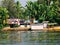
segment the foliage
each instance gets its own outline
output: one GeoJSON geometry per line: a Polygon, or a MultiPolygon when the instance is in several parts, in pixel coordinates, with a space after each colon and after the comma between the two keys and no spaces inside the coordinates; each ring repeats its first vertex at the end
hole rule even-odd
{"type": "Polygon", "coordinates": [[[26,19],[36,18],[34,19],[41,21],[39,22],[46,21],[52,22],[60,24],[60,0],[39,0],[34,2],[30,1],[28,1],[26,6],[24,7],[22,7],[19,1],[15,2],[14,0],[10,1],[12,0],[2,0],[2,6],[0,8],[0,28],[1,28],[6,25],[7,25],[7,19],[10,18],[15,18],[24,19],[28,20],[26,19]]]}
{"type": "Polygon", "coordinates": [[[17,1],[15,5],[16,9],[17,18],[22,18],[22,7],[19,1],[17,1]]]}
{"type": "MultiPolygon", "coordinates": [[[[40,20],[41,21],[57,22],[58,23],[58,21],[57,21],[58,19],[60,20],[59,18],[60,17],[59,15],[60,15],[60,13],[58,13],[57,9],[58,10],[58,5],[57,4],[55,4],[55,2],[52,3],[51,5],[47,5],[46,3],[39,4],[37,1],[36,2],[31,2],[31,1],[27,2],[27,6],[26,6],[28,11],[27,13],[29,13],[28,16],[30,16],[30,18],[36,18],[36,20],[40,20]],[[59,17],[58,16],[59,16],[59,17]]],[[[46,2],[46,1],[45,1],[46,2]]]]}
{"type": "Polygon", "coordinates": [[[9,12],[10,18],[14,18],[15,17],[16,19],[16,11],[15,4],[14,0],[10,1],[12,0],[2,0],[2,7],[5,7],[9,12]]]}
{"type": "Polygon", "coordinates": [[[8,17],[9,19],[8,10],[6,8],[0,7],[0,25],[1,29],[7,22],[8,17]]]}

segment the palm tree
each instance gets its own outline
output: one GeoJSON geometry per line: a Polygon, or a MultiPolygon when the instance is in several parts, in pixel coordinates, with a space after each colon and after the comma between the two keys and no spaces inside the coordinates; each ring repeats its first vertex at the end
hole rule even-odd
{"type": "Polygon", "coordinates": [[[48,21],[52,22],[56,22],[57,13],[57,9],[59,8],[57,6],[54,2],[51,6],[50,3],[46,4],[47,3],[43,4],[45,3],[39,4],[36,2],[28,2],[27,5],[27,9],[29,13],[30,16],[36,18],[37,20],[48,21]]]}
{"type": "Polygon", "coordinates": [[[17,14],[18,16],[17,15],[18,19],[21,18],[22,13],[21,12],[21,7],[22,9],[20,2],[18,1],[17,0],[16,5],[17,14]]]}
{"type": "Polygon", "coordinates": [[[16,10],[14,6],[15,5],[15,1],[14,0],[10,1],[12,0],[2,0],[2,7],[5,7],[9,12],[10,18],[13,18],[17,16],[15,16],[16,14],[16,10]]]}
{"type": "Polygon", "coordinates": [[[7,25],[7,19],[9,18],[8,11],[6,8],[0,7],[0,23],[2,28],[6,23],[7,25]]]}

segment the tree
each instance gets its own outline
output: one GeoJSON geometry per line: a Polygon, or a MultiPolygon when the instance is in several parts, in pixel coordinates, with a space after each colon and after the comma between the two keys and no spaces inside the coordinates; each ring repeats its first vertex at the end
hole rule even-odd
{"type": "Polygon", "coordinates": [[[16,8],[17,18],[22,18],[22,7],[19,1],[17,1],[15,6],[16,8]]]}
{"type": "Polygon", "coordinates": [[[9,12],[10,18],[12,18],[16,17],[16,9],[14,5],[15,5],[15,4],[14,0],[3,0],[2,3],[2,7],[5,7],[9,12]]]}
{"type": "MultiPolygon", "coordinates": [[[[36,18],[37,21],[39,18],[40,17],[42,17],[44,12],[47,12],[45,11],[46,9],[46,5],[44,4],[40,4],[37,2],[31,2],[31,1],[27,3],[27,9],[31,18],[36,18]]],[[[44,18],[43,20],[45,20],[44,18]]]]}
{"type": "Polygon", "coordinates": [[[6,8],[0,7],[0,27],[3,27],[6,23],[7,25],[7,19],[9,18],[8,11],[6,8]]]}
{"type": "Polygon", "coordinates": [[[22,12],[21,10],[22,13],[21,18],[24,19],[29,19],[27,18],[29,13],[28,12],[27,8],[23,7],[22,8],[22,12]]]}
{"type": "Polygon", "coordinates": [[[27,7],[26,5],[29,15],[31,15],[29,16],[35,18],[37,20],[43,21],[56,22],[58,23],[57,19],[58,20],[60,20],[59,18],[60,17],[58,12],[57,9],[58,11],[58,5],[54,4],[56,3],[54,1],[53,4],[50,5],[50,2],[48,6],[48,4],[45,3],[47,2],[40,4],[37,2],[32,2],[30,1],[27,3],[27,7]],[[59,16],[59,17],[58,17],[58,16],[59,16]]]}

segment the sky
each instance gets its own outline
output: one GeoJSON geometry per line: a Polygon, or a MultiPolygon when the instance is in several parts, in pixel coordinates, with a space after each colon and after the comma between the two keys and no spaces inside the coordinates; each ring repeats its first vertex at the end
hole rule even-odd
{"type": "Polygon", "coordinates": [[[20,1],[21,5],[24,6],[25,6],[27,1],[33,1],[33,2],[38,0],[14,0],[16,1],[20,1]]]}

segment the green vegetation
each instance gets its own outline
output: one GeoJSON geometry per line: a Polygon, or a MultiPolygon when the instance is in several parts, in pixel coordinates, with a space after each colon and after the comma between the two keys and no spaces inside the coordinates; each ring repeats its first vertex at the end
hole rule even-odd
{"type": "Polygon", "coordinates": [[[0,29],[4,27],[7,23],[7,19],[9,18],[8,11],[6,8],[0,7],[0,29]]]}
{"type": "Polygon", "coordinates": [[[36,19],[37,20],[43,21],[47,21],[51,22],[60,23],[60,22],[56,21],[59,20],[60,20],[60,15],[58,11],[58,6],[57,3],[56,5],[54,1],[53,3],[48,5],[47,3],[46,5],[46,1],[48,3],[46,0],[45,2],[41,4],[37,2],[33,2],[29,1],[28,3],[27,1],[27,9],[29,14],[27,14],[31,16],[32,19],[32,17],[36,19]]]}
{"type": "Polygon", "coordinates": [[[15,0],[10,1],[12,0],[2,0],[2,4],[1,5],[3,6],[0,6],[0,28],[5,27],[3,26],[7,25],[7,19],[10,18],[17,18],[24,19],[28,19],[28,15],[29,17],[29,19],[34,18],[37,20],[39,20],[39,22],[45,21],[49,21],[51,23],[55,23],[60,24],[60,0],[39,0],[34,2],[30,1],[28,1],[26,6],[25,7],[21,6],[20,2],[19,1],[15,2],[15,0]]]}
{"type": "Polygon", "coordinates": [[[9,11],[8,15],[9,13],[10,18],[16,17],[16,11],[15,4],[14,0],[10,1],[12,0],[2,0],[2,7],[4,7],[9,11]]]}

